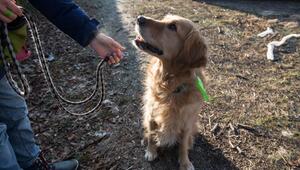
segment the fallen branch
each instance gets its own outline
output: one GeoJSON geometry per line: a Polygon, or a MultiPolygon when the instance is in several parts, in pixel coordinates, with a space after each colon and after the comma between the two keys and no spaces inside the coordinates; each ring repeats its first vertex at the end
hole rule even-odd
{"type": "Polygon", "coordinates": [[[262,32],[257,35],[259,37],[264,37],[268,35],[269,34],[274,34],[274,32],[272,28],[268,27],[266,28],[268,29],[262,32]]]}
{"type": "Polygon", "coordinates": [[[296,38],[300,38],[300,34],[291,34],[289,35],[288,35],[282,38],[281,41],[274,41],[270,42],[267,46],[268,47],[267,54],[267,59],[272,60],[274,60],[274,53],[273,53],[275,45],[276,46],[280,46],[285,43],[288,39],[295,37],[296,38]]]}

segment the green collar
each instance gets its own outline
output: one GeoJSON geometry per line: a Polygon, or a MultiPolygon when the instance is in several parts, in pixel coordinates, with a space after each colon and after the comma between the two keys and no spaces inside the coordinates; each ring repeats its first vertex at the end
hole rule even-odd
{"type": "Polygon", "coordinates": [[[207,93],[203,83],[200,77],[196,75],[195,74],[196,78],[196,85],[197,89],[200,93],[202,96],[204,101],[208,103],[209,103],[210,99],[207,93]]]}

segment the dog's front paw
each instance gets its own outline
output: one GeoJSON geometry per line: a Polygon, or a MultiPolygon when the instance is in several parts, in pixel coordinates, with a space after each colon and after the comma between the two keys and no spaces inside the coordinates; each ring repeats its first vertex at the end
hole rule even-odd
{"type": "Polygon", "coordinates": [[[148,150],[146,150],[145,157],[146,160],[148,161],[152,161],[156,159],[158,155],[156,151],[152,151],[152,152],[148,150]]]}
{"type": "Polygon", "coordinates": [[[144,146],[145,144],[145,140],[143,138],[141,141],[141,146],[144,146]]]}
{"type": "Polygon", "coordinates": [[[180,170],[195,170],[195,169],[192,163],[189,161],[190,162],[180,164],[180,170]]]}

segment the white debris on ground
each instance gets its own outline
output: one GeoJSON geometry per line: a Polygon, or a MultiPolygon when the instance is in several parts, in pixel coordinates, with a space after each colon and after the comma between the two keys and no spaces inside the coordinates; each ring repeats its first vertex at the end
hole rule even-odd
{"type": "Polygon", "coordinates": [[[108,99],[107,99],[103,101],[103,105],[108,108],[110,108],[111,112],[115,114],[119,113],[120,111],[116,103],[113,102],[108,99]]]}
{"type": "Polygon", "coordinates": [[[47,60],[50,62],[55,60],[55,55],[54,57],[53,53],[49,53],[51,54],[48,54],[47,60]]]}
{"type": "Polygon", "coordinates": [[[294,134],[289,130],[282,130],[281,132],[282,136],[287,137],[293,137],[294,134]]]}
{"type": "Polygon", "coordinates": [[[257,35],[259,37],[264,37],[268,35],[269,34],[274,34],[274,32],[272,28],[268,27],[266,28],[268,29],[262,32],[257,35]]]}
{"type": "Polygon", "coordinates": [[[94,136],[102,138],[106,136],[110,136],[111,134],[112,133],[102,131],[98,131],[94,133],[94,136]]]}
{"type": "Polygon", "coordinates": [[[300,36],[300,34],[292,34],[288,35],[282,38],[281,41],[274,41],[270,42],[267,46],[268,47],[267,54],[267,59],[272,60],[273,62],[274,58],[274,55],[273,50],[274,52],[274,47],[277,46],[277,47],[282,45],[289,39],[294,37],[295,38],[299,38],[300,36]]]}

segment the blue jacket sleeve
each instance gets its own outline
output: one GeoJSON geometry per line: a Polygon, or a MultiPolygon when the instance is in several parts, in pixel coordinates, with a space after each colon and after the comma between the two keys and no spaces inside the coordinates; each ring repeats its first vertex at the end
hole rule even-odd
{"type": "Polygon", "coordinates": [[[62,31],[67,34],[81,45],[86,47],[96,35],[97,31],[97,27],[100,23],[94,19],[90,19],[82,9],[73,2],[73,0],[29,0],[30,3],[51,21],[55,25],[62,31]]]}

